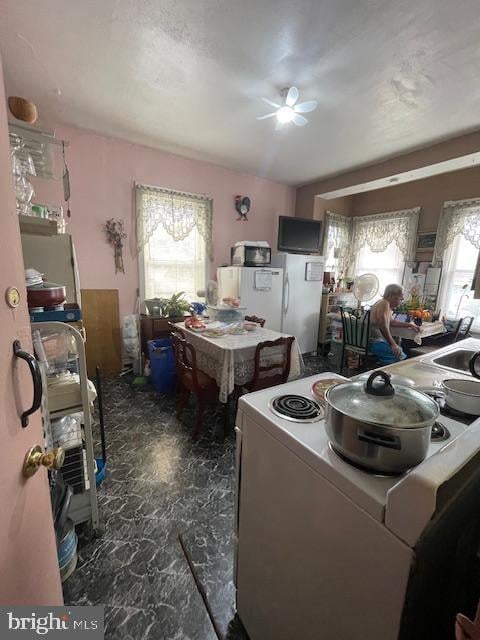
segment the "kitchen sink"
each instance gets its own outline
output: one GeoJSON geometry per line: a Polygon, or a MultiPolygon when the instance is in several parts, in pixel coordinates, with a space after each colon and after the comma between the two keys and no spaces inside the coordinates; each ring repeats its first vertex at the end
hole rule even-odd
{"type": "MultiPolygon", "coordinates": [[[[476,338],[468,338],[462,341],[429,353],[429,354],[419,358],[421,364],[457,374],[459,376],[471,377],[472,375],[469,366],[470,361],[473,356],[480,351],[480,340],[476,338]]],[[[476,369],[479,373],[480,357],[476,362],[476,369]]]]}
{"type": "Polygon", "coordinates": [[[465,349],[460,349],[432,358],[433,364],[464,373],[470,373],[469,364],[470,360],[476,351],[465,349]]]}

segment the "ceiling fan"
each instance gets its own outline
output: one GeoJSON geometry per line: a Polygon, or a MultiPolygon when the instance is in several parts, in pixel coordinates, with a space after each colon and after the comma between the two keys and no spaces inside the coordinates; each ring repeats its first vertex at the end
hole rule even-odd
{"type": "Polygon", "coordinates": [[[292,122],[297,126],[303,126],[308,123],[308,119],[301,114],[313,111],[318,105],[317,100],[311,100],[303,102],[297,104],[299,93],[298,89],[294,86],[281,91],[282,103],[278,104],[267,98],[262,98],[263,101],[272,106],[277,110],[262,116],[258,116],[256,120],[263,120],[275,116],[277,117],[276,129],[280,129],[286,124],[292,122]]]}

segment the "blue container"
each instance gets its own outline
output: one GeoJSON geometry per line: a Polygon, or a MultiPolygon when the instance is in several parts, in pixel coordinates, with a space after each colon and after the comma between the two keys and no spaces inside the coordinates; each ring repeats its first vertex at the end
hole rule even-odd
{"type": "Polygon", "coordinates": [[[174,353],[172,340],[170,338],[166,339],[158,339],[148,341],[148,347],[151,371],[152,384],[155,390],[160,393],[173,393],[176,388],[176,383],[177,379],[174,353]]]}

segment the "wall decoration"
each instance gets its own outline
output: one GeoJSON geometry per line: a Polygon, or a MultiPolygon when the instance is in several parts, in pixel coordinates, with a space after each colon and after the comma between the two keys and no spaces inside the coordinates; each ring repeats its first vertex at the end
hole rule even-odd
{"type": "Polygon", "coordinates": [[[433,252],[435,247],[436,237],[437,236],[436,232],[423,232],[418,234],[417,239],[417,243],[416,252],[433,252]]]}
{"type": "Polygon", "coordinates": [[[235,198],[235,208],[238,214],[237,221],[247,221],[248,217],[247,216],[250,210],[251,202],[250,198],[247,196],[236,195],[235,198]]]}
{"type": "Polygon", "coordinates": [[[121,272],[125,274],[123,259],[123,242],[127,237],[124,231],[124,222],[120,219],[111,218],[106,221],[104,228],[107,238],[107,242],[114,247],[115,273],[121,272]]]}

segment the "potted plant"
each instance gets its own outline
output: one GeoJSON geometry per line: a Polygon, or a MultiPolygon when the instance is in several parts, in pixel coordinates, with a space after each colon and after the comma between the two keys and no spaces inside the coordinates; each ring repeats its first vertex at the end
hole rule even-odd
{"type": "Polygon", "coordinates": [[[190,312],[191,306],[189,302],[184,298],[184,292],[178,292],[180,293],[173,294],[171,298],[163,300],[165,301],[164,310],[164,315],[168,317],[171,322],[173,318],[178,320],[177,321],[183,320],[184,316],[190,312]]]}
{"type": "Polygon", "coordinates": [[[145,301],[147,307],[149,311],[149,315],[142,314],[141,319],[142,346],[145,353],[147,353],[147,344],[148,340],[160,338],[167,338],[170,334],[170,328],[169,323],[174,322],[180,322],[184,320],[185,315],[190,313],[191,308],[190,304],[184,297],[184,292],[177,292],[169,298],[155,298],[145,301]]]}

